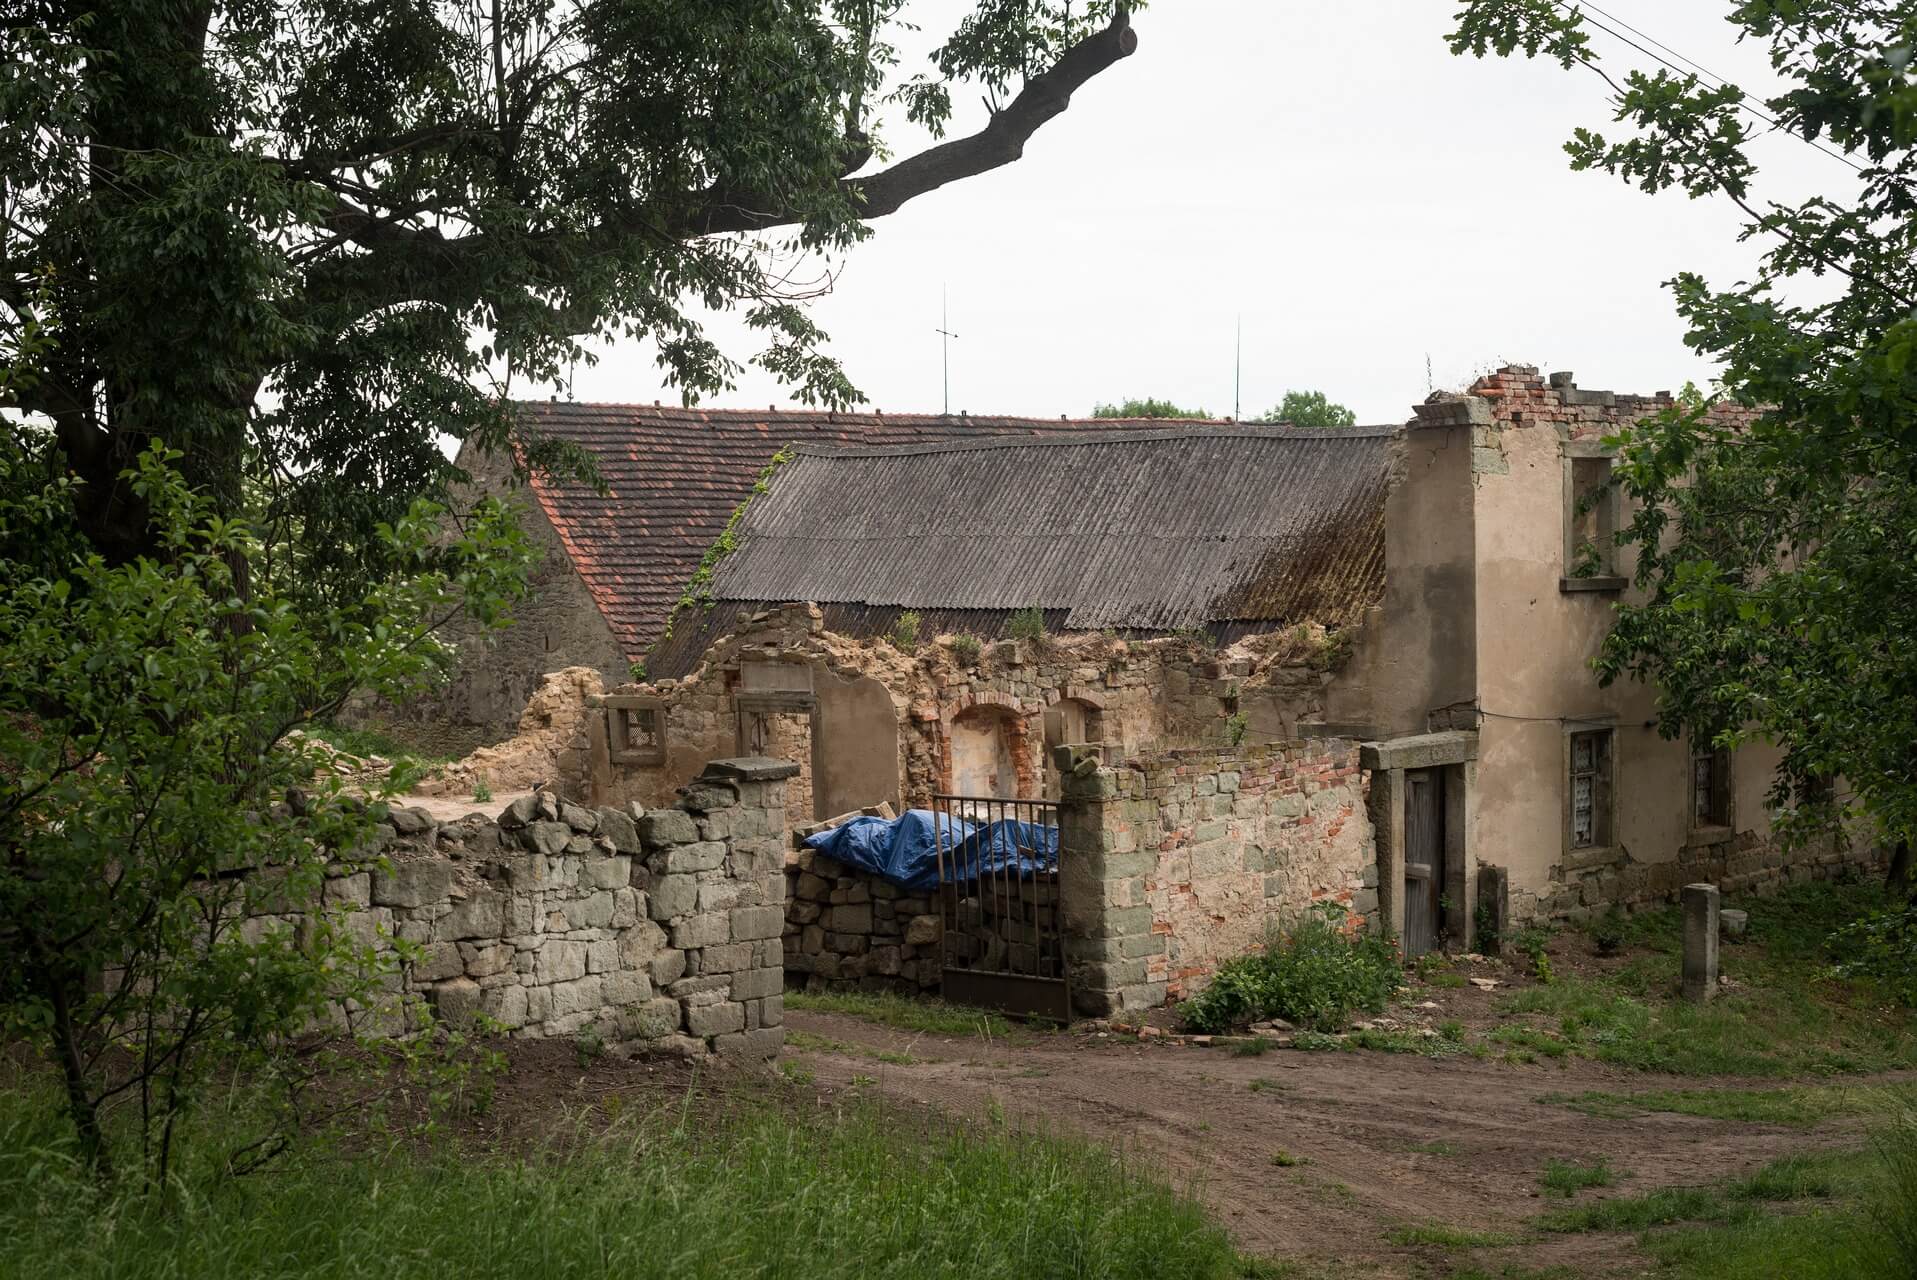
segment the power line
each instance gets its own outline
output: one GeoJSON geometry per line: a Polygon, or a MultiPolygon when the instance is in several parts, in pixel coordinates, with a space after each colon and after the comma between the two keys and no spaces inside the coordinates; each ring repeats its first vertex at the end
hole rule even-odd
{"type": "Polygon", "coordinates": [[[1751,105],[1748,94],[1696,62],[1622,20],[1587,2],[1574,5],[1562,0],[1553,0],[1557,7],[1569,14],[1580,16],[1592,26],[1678,74],[1688,76],[1692,73],[1620,32],[1590,17],[1584,11],[1598,13],[1680,59],[1705,76],[1718,81],[1718,87],[1732,87],[1738,92],[1737,106],[1771,128],[1808,145],[1828,156],[1845,164],[1860,174],[1868,172],[1867,167],[1854,161],[1848,156],[1817,141],[1788,129],[1782,122],[1751,105]]]}

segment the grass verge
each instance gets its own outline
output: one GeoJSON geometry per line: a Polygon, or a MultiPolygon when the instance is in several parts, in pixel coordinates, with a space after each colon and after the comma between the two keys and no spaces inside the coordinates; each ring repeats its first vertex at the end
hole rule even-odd
{"type": "Polygon", "coordinates": [[[1032,1033],[1032,1028],[1016,1025],[998,1014],[928,999],[909,998],[889,993],[844,992],[803,993],[791,991],[784,996],[784,1008],[854,1017],[903,1031],[953,1038],[1011,1039],[1032,1033]]]}
{"type": "Polygon", "coordinates": [[[876,1280],[1036,1275],[1115,1280],[1173,1275],[1219,1279],[1257,1273],[1195,1204],[1108,1152],[1078,1142],[911,1122],[866,1106],[798,1119],[760,1105],[719,1117],[678,1110],[620,1121],[607,1131],[527,1156],[478,1155],[451,1143],[358,1150],[350,1159],[317,1147],[244,1179],[197,1176],[154,1201],[103,1195],[87,1182],[41,1104],[0,1093],[0,1230],[7,1242],[7,1273],[91,1280],[227,1280],[435,1280],[484,1276],[620,1276],[625,1280],[803,1276],[811,1280],[876,1280]]]}
{"type": "Polygon", "coordinates": [[[1538,1100],[1605,1118],[1628,1118],[1648,1113],[1671,1113],[1711,1119],[1808,1127],[1835,1116],[1869,1114],[1893,1110],[1899,1106],[1917,1106],[1917,1084],[1795,1086],[1773,1089],[1703,1089],[1615,1093],[1594,1091],[1577,1094],[1546,1094],[1538,1100]]]}

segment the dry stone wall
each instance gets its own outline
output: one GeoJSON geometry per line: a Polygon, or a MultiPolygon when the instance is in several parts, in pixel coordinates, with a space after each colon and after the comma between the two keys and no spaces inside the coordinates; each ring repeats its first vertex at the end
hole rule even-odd
{"type": "Polygon", "coordinates": [[[940,922],[935,901],[803,847],[787,867],[784,949],[788,985],[795,989],[891,991],[910,996],[934,990],[940,985],[940,922]]]}
{"type": "Polygon", "coordinates": [[[1358,920],[1375,921],[1378,908],[1375,847],[1365,805],[1366,776],[1359,766],[1355,741],[1327,739],[1208,750],[1175,751],[1105,769],[1075,746],[1061,749],[1060,765],[1067,778],[1061,812],[1061,871],[1067,951],[1075,1005],[1092,1016],[1143,1008],[1193,994],[1223,961],[1256,948],[1270,924],[1295,918],[1318,902],[1338,902],[1358,920]]]}
{"type": "Polygon", "coordinates": [[[783,1038],[784,786],[795,767],[763,758],[714,761],[672,807],[648,811],[575,805],[544,791],[512,803],[496,820],[477,815],[441,825],[422,809],[392,809],[383,830],[383,866],[330,877],[325,897],[347,909],[347,927],[376,949],[391,950],[396,938],[420,949],[394,976],[393,991],[425,998],[443,1021],[459,1024],[482,1012],[518,1037],[568,1036],[592,1031],[609,1040],[650,1042],[758,1057],[776,1055],[783,1038]]]}

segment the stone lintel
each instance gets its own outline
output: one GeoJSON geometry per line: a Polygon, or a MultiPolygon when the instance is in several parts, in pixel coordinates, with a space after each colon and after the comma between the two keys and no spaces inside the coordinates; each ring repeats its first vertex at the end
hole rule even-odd
{"type": "Polygon", "coordinates": [[[1460,764],[1477,759],[1479,735],[1474,731],[1455,730],[1360,744],[1360,762],[1362,767],[1373,772],[1460,764]]]}
{"type": "Polygon", "coordinates": [[[799,764],[766,757],[739,757],[711,761],[706,765],[701,777],[717,780],[757,782],[783,780],[797,776],[800,771],[799,764]]]}

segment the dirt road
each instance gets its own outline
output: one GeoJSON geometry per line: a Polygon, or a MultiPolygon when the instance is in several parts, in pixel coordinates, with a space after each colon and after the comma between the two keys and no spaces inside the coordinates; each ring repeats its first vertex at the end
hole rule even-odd
{"type": "Polygon", "coordinates": [[[1741,1176],[1787,1152],[1857,1140],[1840,1124],[1812,1131],[1664,1114],[1604,1119],[1540,1100],[1543,1095],[1699,1087],[1700,1083],[1625,1072],[1580,1060],[1533,1066],[1388,1054],[1277,1050],[1255,1057],[1120,1036],[1040,1035],[994,1042],[915,1035],[844,1016],[791,1011],[787,1054],[827,1087],[853,1085],[975,1119],[997,1107],[1018,1124],[1067,1128],[1106,1141],[1163,1171],[1209,1204],[1253,1255],[1325,1261],[1334,1276],[1444,1276],[1461,1254],[1388,1242],[1392,1230],[1423,1224],[1524,1236],[1509,1248],[1479,1250],[1478,1266],[1565,1267],[1573,1275],[1639,1275],[1645,1264],[1629,1236],[1532,1234],[1526,1224],[1551,1204],[1540,1198],[1539,1177],[1550,1159],[1606,1159],[1627,1177],[1617,1193],[1741,1176]],[[876,1058],[909,1054],[909,1066],[876,1058]]]}

